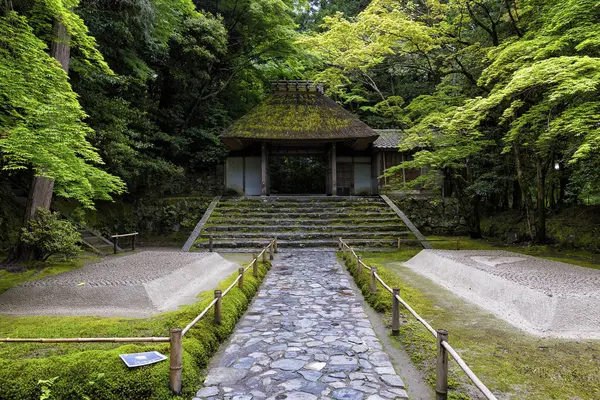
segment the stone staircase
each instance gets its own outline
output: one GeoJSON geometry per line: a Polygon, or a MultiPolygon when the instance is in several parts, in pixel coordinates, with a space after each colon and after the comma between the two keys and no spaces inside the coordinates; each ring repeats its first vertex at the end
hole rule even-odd
{"type": "Polygon", "coordinates": [[[412,234],[389,206],[379,197],[280,197],[253,197],[224,199],[219,202],[200,234],[194,245],[195,249],[208,249],[210,233],[212,230],[214,250],[219,251],[263,248],[273,237],[277,237],[279,249],[294,248],[336,248],[340,237],[352,245],[363,248],[384,249],[395,248],[398,238],[413,238],[412,234]]]}

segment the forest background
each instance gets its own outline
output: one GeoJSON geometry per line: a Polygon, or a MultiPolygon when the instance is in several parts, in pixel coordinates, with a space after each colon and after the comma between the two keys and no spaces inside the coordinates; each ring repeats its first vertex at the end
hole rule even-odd
{"type": "MultiPolygon", "coordinates": [[[[139,229],[148,233],[174,232],[196,223],[210,196],[222,190],[218,179],[226,151],[218,137],[228,124],[261,102],[269,92],[271,79],[315,79],[325,84],[329,95],[374,128],[401,129],[406,135],[401,149],[415,152],[415,158],[402,166],[424,168],[430,172],[410,184],[454,199],[461,228],[475,238],[495,231],[486,218],[509,222],[502,232],[519,231],[519,239],[539,242],[558,240],[600,251],[596,230],[600,197],[600,3],[593,0],[424,0],[420,1],[268,0],[2,0],[0,8],[0,251],[17,243],[22,222],[35,216],[34,200],[70,215],[108,233],[139,229]],[[563,222],[548,235],[548,221],[556,216],[563,222]],[[583,225],[564,230],[565,221],[578,219],[583,225]],[[172,199],[188,195],[183,205],[172,199]]],[[[387,172],[392,179],[399,168],[387,172]]]]}

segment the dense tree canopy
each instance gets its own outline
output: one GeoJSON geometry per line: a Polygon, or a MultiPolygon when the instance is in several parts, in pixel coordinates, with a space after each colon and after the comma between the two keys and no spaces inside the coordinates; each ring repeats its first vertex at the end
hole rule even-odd
{"type": "MultiPolygon", "coordinates": [[[[594,154],[598,151],[600,62],[599,53],[600,6],[597,1],[578,1],[531,0],[520,2],[494,0],[408,1],[375,0],[362,12],[352,19],[340,14],[325,18],[324,32],[308,36],[301,41],[316,54],[322,66],[315,77],[329,84],[329,90],[375,126],[404,128],[408,136],[401,147],[416,150],[415,158],[401,167],[427,167],[430,172],[411,184],[439,186],[441,175],[451,180],[474,236],[479,235],[479,209],[481,205],[507,207],[509,192],[513,193],[513,208],[523,206],[527,214],[531,235],[538,241],[544,241],[546,207],[577,199],[583,191],[598,191],[598,161],[594,154]]],[[[401,168],[396,166],[387,172],[392,175],[401,168]]]]}
{"type": "MultiPolygon", "coordinates": [[[[444,182],[458,198],[473,236],[479,235],[479,215],[483,209],[523,209],[532,237],[543,242],[546,212],[600,191],[600,161],[596,155],[600,145],[600,6],[596,0],[371,0],[147,0],[11,0],[0,4],[0,162],[3,180],[12,180],[30,170],[56,180],[55,194],[92,206],[94,199],[106,199],[125,190],[124,181],[131,196],[163,194],[172,181],[194,175],[221,162],[226,153],[218,137],[223,128],[263,100],[269,78],[313,78],[326,83],[329,94],[375,128],[402,128],[407,135],[401,147],[415,152],[415,158],[400,167],[427,168],[429,172],[410,184],[437,188],[444,182]],[[59,25],[64,27],[71,52],[68,75],[51,56],[59,25]]],[[[386,171],[389,176],[398,173],[399,166],[386,171]]]]}

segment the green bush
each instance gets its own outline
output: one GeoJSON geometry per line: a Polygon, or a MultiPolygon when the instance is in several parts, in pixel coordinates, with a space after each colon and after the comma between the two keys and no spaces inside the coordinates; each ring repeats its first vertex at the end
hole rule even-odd
{"type": "Polygon", "coordinates": [[[26,226],[22,228],[21,240],[32,248],[36,260],[46,261],[51,256],[56,254],[61,255],[68,259],[75,257],[80,251],[78,244],[82,239],[76,228],[72,223],[67,220],[60,219],[59,213],[39,208],[36,217],[28,222],[26,226]]]}
{"type": "MultiPolygon", "coordinates": [[[[165,361],[152,365],[130,369],[125,367],[118,354],[154,350],[169,355],[169,343],[117,345],[105,344],[87,344],[83,345],[67,344],[54,345],[33,343],[29,344],[0,344],[0,399],[23,400],[39,400],[44,387],[49,388],[51,399],[91,399],[95,400],[192,398],[200,382],[200,373],[219,346],[230,334],[248,306],[267,270],[267,266],[260,264],[258,279],[246,273],[243,290],[234,287],[222,300],[222,325],[215,325],[210,314],[199,322],[188,332],[183,341],[183,391],[180,397],[172,395],[169,389],[169,362],[165,361]]],[[[171,327],[184,327],[212,301],[212,292],[203,295],[203,300],[191,305],[183,306],[179,310],[160,314],[150,319],[118,319],[70,317],[36,317],[37,321],[26,317],[11,320],[12,330],[0,326],[0,336],[24,337],[43,336],[51,325],[55,336],[116,336],[167,336],[171,327]],[[17,324],[22,319],[23,327],[17,324]]],[[[237,272],[219,285],[220,290],[225,288],[237,277],[237,272]]]]}

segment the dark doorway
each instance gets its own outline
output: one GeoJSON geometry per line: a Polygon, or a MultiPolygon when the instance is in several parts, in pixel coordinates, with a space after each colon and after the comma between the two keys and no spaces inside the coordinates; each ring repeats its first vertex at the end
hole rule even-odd
{"type": "Polygon", "coordinates": [[[326,182],[327,176],[326,159],[325,155],[300,156],[274,155],[269,158],[269,169],[271,194],[326,194],[326,182]]]}

